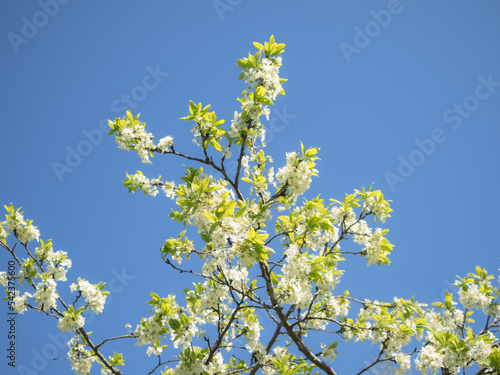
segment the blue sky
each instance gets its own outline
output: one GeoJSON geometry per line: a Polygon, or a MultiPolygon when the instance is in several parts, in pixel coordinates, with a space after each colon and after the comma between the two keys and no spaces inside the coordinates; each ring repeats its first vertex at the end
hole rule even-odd
{"type": "MultiPolygon", "coordinates": [[[[266,41],[272,33],[278,42],[287,44],[280,76],[290,79],[271,112],[272,127],[267,152],[274,156],[277,167],[284,162],[284,152],[298,150],[302,141],[306,147],[320,147],[319,177],[314,180],[307,197],[337,198],[372,183],[393,201],[393,217],[386,222],[390,241],[395,244],[390,267],[369,267],[358,257],[349,261],[340,287],[357,297],[391,300],[394,295],[429,303],[441,299],[455,277],[473,271],[478,264],[497,274],[500,265],[496,237],[500,223],[496,193],[499,181],[500,93],[499,3],[492,0],[474,2],[462,0],[431,2],[405,0],[344,2],[324,1],[307,2],[230,0],[210,1],[97,1],[43,0],[36,2],[7,0],[0,4],[1,99],[2,107],[0,155],[3,161],[0,203],[23,207],[26,217],[34,220],[44,239],[52,238],[56,249],[67,251],[74,264],[68,276],[72,283],[79,275],[93,282],[104,281],[114,290],[108,308],[88,325],[98,338],[104,328],[107,336],[120,335],[126,322],[134,325],[150,311],[145,303],[151,290],[159,294],[178,293],[192,281],[176,274],[161,261],[159,251],[165,239],[182,230],[167,217],[172,207],[171,200],[128,194],[121,184],[126,172],[142,171],[148,176],[179,180],[183,161],[167,157],[155,157],[151,166],[142,164],[137,155],[118,150],[113,138],[102,133],[106,119],[122,116],[127,108],[139,113],[155,136],[172,135],[188,154],[194,152],[189,125],[178,119],[187,114],[189,100],[211,105],[219,117],[229,121],[239,104],[235,100],[244,88],[235,62],[253,48],[252,41],[266,41]]],[[[67,351],[49,337],[57,333],[56,322],[32,313],[18,318],[17,363],[19,371],[9,369],[2,355],[1,374],[69,374],[68,363],[45,358],[65,357],[67,351]]],[[[373,352],[369,345],[353,351],[352,346],[338,356],[334,369],[339,373],[356,373],[373,352]]],[[[128,374],[146,374],[155,363],[129,341],[115,350],[125,352],[128,374]]],[[[0,344],[6,346],[4,317],[0,319],[0,344]]],[[[6,268],[9,254],[0,254],[0,269],[6,268]]]]}

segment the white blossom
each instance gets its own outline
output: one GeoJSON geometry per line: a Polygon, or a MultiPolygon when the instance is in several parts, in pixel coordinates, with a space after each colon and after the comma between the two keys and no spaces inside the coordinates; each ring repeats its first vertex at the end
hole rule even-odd
{"type": "Polygon", "coordinates": [[[56,289],[57,283],[51,278],[47,278],[47,279],[38,283],[36,287],[36,291],[33,297],[34,301],[39,302],[38,308],[47,311],[54,307],[56,307],[57,303],[57,299],[59,296],[56,289]]]}
{"type": "Polygon", "coordinates": [[[487,357],[491,354],[493,350],[492,345],[485,340],[477,340],[472,346],[470,349],[469,356],[478,362],[487,362],[487,357]]]}
{"type": "Polygon", "coordinates": [[[23,215],[18,211],[17,211],[13,213],[15,214],[6,215],[6,220],[7,221],[3,222],[6,226],[8,231],[11,232],[19,230],[23,228],[26,224],[24,220],[23,215]]]}
{"type": "Polygon", "coordinates": [[[68,343],[69,348],[68,354],[71,364],[71,368],[76,374],[81,375],[86,375],[90,373],[93,363],[97,360],[96,356],[91,354],[89,350],[85,349],[85,346],[79,342],[78,337],[74,336],[68,343]]]}
{"type": "Polygon", "coordinates": [[[415,359],[415,365],[417,369],[423,373],[427,373],[427,367],[432,372],[440,370],[443,365],[443,359],[444,359],[443,355],[437,352],[433,345],[427,345],[420,351],[418,358],[415,359]]]}
{"type": "Polygon", "coordinates": [[[484,309],[491,303],[492,297],[486,295],[479,290],[479,286],[475,284],[467,284],[467,291],[460,287],[459,294],[459,301],[465,308],[469,309],[473,309],[475,308],[480,309],[484,309]]]}
{"type": "Polygon", "coordinates": [[[166,136],[159,140],[157,147],[163,152],[168,152],[171,147],[173,144],[173,137],[169,136],[166,136]]]}
{"type": "Polygon", "coordinates": [[[22,314],[26,311],[27,307],[26,306],[27,298],[32,296],[30,293],[26,292],[21,296],[17,295],[14,299],[13,301],[14,305],[14,309],[17,313],[22,314]]]}
{"type": "Polygon", "coordinates": [[[147,319],[141,319],[141,324],[138,324],[135,330],[135,334],[137,338],[136,346],[149,345],[153,345],[156,341],[160,340],[163,334],[164,326],[168,323],[163,319],[159,320],[156,316],[152,316],[147,319]]]}
{"type": "Polygon", "coordinates": [[[63,251],[58,251],[56,252],[52,252],[47,254],[46,261],[48,262],[46,270],[47,273],[53,276],[55,281],[67,281],[66,275],[68,270],[71,268],[72,264],[71,260],[67,257],[67,253],[63,251]]]}
{"type": "Polygon", "coordinates": [[[224,148],[223,153],[223,157],[226,159],[230,159],[232,155],[231,151],[230,151],[229,147],[225,147],[227,148],[224,148]]]}
{"type": "Polygon", "coordinates": [[[350,207],[346,210],[343,206],[334,206],[331,208],[331,212],[333,217],[333,222],[334,224],[338,223],[342,223],[344,221],[348,222],[353,222],[355,219],[355,214],[354,210],[350,207]]]}
{"type": "Polygon", "coordinates": [[[63,317],[59,319],[58,326],[59,329],[64,332],[73,331],[83,327],[85,323],[85,319],[82,314],[77,314],[73,311],[69,312],[64,312],[63,317]]]}
{"type": "Polygon", "coordinates": [[[382,233],[382,229],[377,228],[372,235],[367,237],[365,241],[366,245],[365,249],[367,256],[367,260],[368,264],[372,264],[376,263],[380,255],[384,253],[381,247],[382,241],[384,238],[382,233]]]}
{"type": "Polygon", "coordinates": [[[0,285],[4,286],[5,288],[8,284],[7,273],[3,271],[1,272],[0,273],[0,285]]]}
{"type": "Polygon", "coordinates": [[[36,226],[31,225],[27,225],[23,228],[18,228],[17,233],[17,237],[20,242],[25,244],[26,243],[32,241],[36,239],[37,240],[39,239],[40,233],[36,226]]]}
{"type": "Polygon", "coordinates": [[[10,232],[6,230],[4,224],[5,226],[5,222],[0,222],[0,238],[4,238],[8,237],[9,233],[10,232]]]}
{"type": "MultiPolygon", "coordinates": [[[[135,119],[132,119],[131,115],[124,119],[116,119],[114,123],[118,122],[122,127],[116,132],[116,141],[119,148],[127,151],[132,150],[136,152],[140,156],[143,163],[152,163],[149,159],[149,152],[156,147],[153,142],[153,134],[145,132],[145,124],[135,119]]],[[[109,123],[113,126],[113,121],[109,123]]]]}
{"type": "Polygon", "coordinates": [[[89,308],[93,310],[97,314],[101,313],[103,310],[107,295],[101,291],[100,288],[94,285],[83,279],[78,279],[78,284],[73,283],[70,287],[71,291],[79,290],[82,294],[89,308]]]}
{"type": "Polygon", "coordinates": [[[399,367],[396,372],[396,375],[401,375],[403,374],[411,368],[411,356],[407,354],[403,353],[398,353],[394,355],[394,358],[399,367]]]}
{"type": "Polygon", "coordinates": [[[263,86],[266,90],[266,96],[272,100],[276,99],[277,95],[281,92],[282,88],[279,77],[279,68],[280,68],[282,60],[280,56],[276,57],[263,58],[261,65],[258,69],[250,68],[245,71],[245,81],[248,85],[249,88],[255,88],[259,84],[263,86]]]}
{"type": "Polygon", "coordinates": [[[325,345],[327,344],[321,343],[320,345],[322,349],[322,356],[323,358],[332,362],[333,362],[337,354],[335,349],[332,345],[328,346],[325,345]]]}
{"type": "Polygon", "coordinates": [[[294,152],[286,153],[286,164],[284,167],[280,168],[276,175],[276,179],[282,186],[286,184],[288,185],[287,189],[291,197],[292,204],[294,203],[299,196],[309,188],[312,174],[317,172],[317,171],[309,167],[306,161],[300,159],[298,154],[294,152]]]}

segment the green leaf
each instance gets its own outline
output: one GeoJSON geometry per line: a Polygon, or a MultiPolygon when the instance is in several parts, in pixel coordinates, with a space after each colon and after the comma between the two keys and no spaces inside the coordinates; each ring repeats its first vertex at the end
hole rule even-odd
{"type": "Polygon", "coordinates": [[[123,366],[124,364],[123,355],[120,353],[115,352],[113,356],[109,356],[110,363],[115,366],[123,366]]]}
{"type": "Polygon", "coordinates": [[[168,322],[170,327],[175,330],[179,329],[181,325],[180,324],[178,320],[172,318],[171,320],[170,318],[168,322]]]}
{"type": "Polygon", "coordinates": [[[244,59],[238,59],[237,62],[237,66],[241,68],[242,69],[246,69],[248,66],[248,60],[244,59]]]}
{"type": "Polygon", "coordinates": [[[254,56],[255,55],[253,55],[249,53],[248,60],[251,64],[251,66],[255,66],[256,64],[256,60],[254,56]]]}
{"type": "Polygon", "coordinates": [[[445,301],[445,305],[448,310],[452,310],[452,304],[453,294],[447,291],[446,290],[445,301]]]}
{"type": "Polygon", "coordinates": [[[147,303],[151,305],[156,305],[160,303],[161,299],[158,295],[153,292],[150,292],[150,297],[151,295],[152,300],[147,303]]]}
{"type": "Polygon", "coordinates": [[[194,102],[190,100],[189,103],[189,110],[191,114],[193,114],[197,112],[198,107],[194,102]]]}
{"type": "Polygon", "coordinates": [[[500,349],[499,351],[498,347],[494,347],[493,350],[487,359],[488,361],[488,366],[492,368],[497,371],[499,371],[500,369],[500,349]]]}
{"type": "Polygon", "coordinates": [[[257,42],[253,42],[253,46],[254,45],[256,49],[260,50],[264,49],[264,46],[261,44],[257,42]]]}
{"type": "Polygon", "coordinates": [[[276,50],[275,55],[278,55],[284,52],[285,44],[281,43],[276,45],[276,50]]]}
{"type": "Polygon", "coordinates": [[[213,222],[217,222],[218,220],[216,216],[215,216],[211,213],[207,211],[205,211],[204,214],[209,220],[213,222]]]}
{"type": "Polygon", "coordinates": [[[258,86],[255,90],[255,100],[259,101],[260,99],[264,97],[266,93],[266,89],[262,86],[258,86]]]}
{"type": "Polygon", "coordinates": [[[236,217],[236,219],[240,217],[245,213],[246,209],[246,207],[242,208],[240,208],[236,213],[234,216],[235,219],[236,217]]]}

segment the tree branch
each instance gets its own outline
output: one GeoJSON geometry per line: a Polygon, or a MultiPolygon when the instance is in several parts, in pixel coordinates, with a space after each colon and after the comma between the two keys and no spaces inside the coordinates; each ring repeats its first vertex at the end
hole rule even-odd
{"type": "MultiPolygon", "coordinates": [[[[266,348],[266,354],[269,354],[270,351],[276,342],[278,337],[281,332],[282,327],[283,329],[283,323],[279,322],[273,335],[266,348]]],[[[255,375],[255,374],[263,365],[259,363],[255,366],[249,374],[250,375],[255,375]]],[[[291,306],[286,315],[287,319],[292,312],[293,312],[294,308],[292,307],[291,306]]]]}
{"type": "Polygon", "coordinates": [[[283,310],[278,301],[275,294],[267,264],[261,261],[259,263],[262,273],[262,275],[265,280],[270,300],[273,306],[273,308],[287,332],[289,336],[293,341],[297,347],[305,356],[312,363],[329,375],[337,375],[333,369],[319,358],[310,350],[299,336],[295,332],[289,323],[287,316],[283,312],[283,310]]]}
{"type": "Polygon", "coordinates": [[[93,344],[85,330],[81,327],[78,331],[85,339],[87,345],[93,350],[95,354],[102,362],[113,374],[118,375],[122,375],[122,373],[112,366],[102,354],[99,350],[97,346],[93,344]]]}

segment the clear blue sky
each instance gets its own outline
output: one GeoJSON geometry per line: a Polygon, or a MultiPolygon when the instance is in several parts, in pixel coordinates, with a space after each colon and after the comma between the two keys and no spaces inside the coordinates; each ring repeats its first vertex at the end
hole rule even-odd
{"type": "MultiPolygon", "coordinates": [[[[171,200],[128,194],[121,184],[126,172],[141,170],[147,175],[179,180],[183,161],[155,156],[153,166],[142,165],[137,155],[118,150],[113,138],[98,130],[105,119],[122,116],[127,108],[139,112],[157,138],[174,135],[177,147],[193,153],[188,125],[178,118],[186,115],[189,100],[212,105],[218,117],[230,120],[238,104],[235,99],[244,88],[235,61],[252,49],[252,41],[265,41],[272,34],[287,46],[280,75],[289,79],[271,114],[275,130],[268,143],[278,167],[284,160],[284,152],[297,150],[301,141],[308,147],[320,147],[319,178],[315,179],[308,196],[343,198],[345,192],[374,183],[393,203],[393,217],[386,222],[390,241],[396,245],[390,267],[367,267],[363,259],[351,259],[340,287],[360,298],[392,299],[394,295],[430,303],[439,300],[456,275],[463,275],[480,265],[497,274],[500,265],[497,241],[500,203],[496,196],[499,183],[500,97],[500,4],[494,0],[473,1],[317,1],[313,2],[229,0],[211,1],[30,1],[5,0],[0,4],[1,160],[0,203],[22,206],[27,218],[34,219],[44,239],[53,238],[56,250],[67,250],[74,264],[68,276],[71,282],[81,275],[92,282],[107,281],[116,290],[108,307],[89,326],[98,338],[103,327],[108,335],[120,335],[126,322],[134,325],[150,311],[145,303],[151,290],[163,295],[191,286],[191,280],[175,274],[160,259],[159,250],[165,239],[181,231],[167,216],[173,206],[171,200]],[[54,165],[67,167],[57,175],[54,165]],[[217,11],[213,3],[227,6],[217,11]]],[[[69,374],[68,362],[45,360],[44,356],[64,358],[67,351],[51,343],[50,335],[57,332],[56,322],[33,313],[18,318],[17,365],[32,369],[29,374],[69,374]]],[[[125,351],[128,374],[146,374],[156,363],[130,341],[116,349],[125,351]]],[[[372,353],[368,345],[339,355],[334,367],[340,375],[354,373],[372,353]]],[[[3,354],[6,343],[5,312],[0,312],[0,343],[3,354]]],[[[8,368],[2,353],[0,374],[23,374],[8,368]]],[[[6,268],[8,254],[0,254],[0,269],[6,268]]]]}

